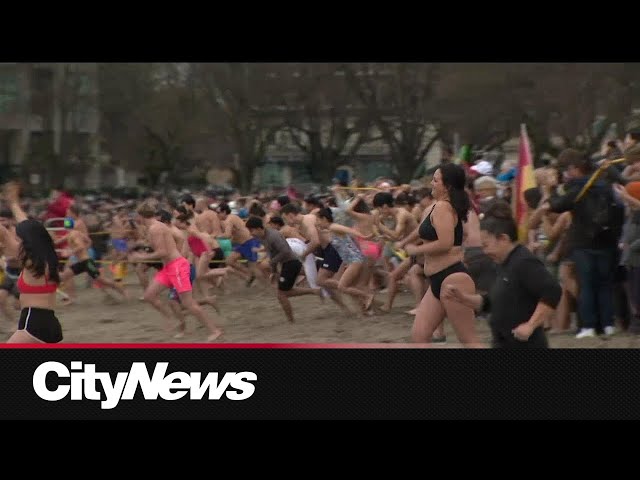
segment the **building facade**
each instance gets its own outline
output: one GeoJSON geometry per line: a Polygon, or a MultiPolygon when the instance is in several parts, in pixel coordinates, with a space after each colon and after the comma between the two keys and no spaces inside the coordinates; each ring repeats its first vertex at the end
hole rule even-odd
{"type": "Polygon", "coordinates": [[[0,168],[5,176],[21,175],[31,179],[31,183],[48,185],[54,181],[68,178],[73,180],[75,172],[87,173],[81,168],[74,168],[90,163],[82,161],[99,156],[99,117],[97,63],[2,63],[0,67],[0,168]],[[59,171],[62,165],[65,171],[59,171]]]}

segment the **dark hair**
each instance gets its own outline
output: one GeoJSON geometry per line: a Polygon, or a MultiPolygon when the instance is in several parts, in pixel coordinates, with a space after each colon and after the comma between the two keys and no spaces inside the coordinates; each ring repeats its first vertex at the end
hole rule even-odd
{"type": "Polygon", "coordinates": [[[43,225],[43,224],[35,220],[27,220],[19,223],[16,228],[16,234],[21,240],[18,257],[24,268],[26,268],[37,278],[43,277],[48,271],[49,279],[55,283],[59,284],[60,280],[58,268],[58,258],[55,249],[52,237],[43,225]],[[27,262],[31,263],[27,268],[27,262]]]}
{"type": "Polygon", "coordinates": [[[188,194],[183,196],[182,197],[180,203],[185,203],[190,206],[194,208],[196,203],[194,198],[190,195],[188,194]]]}
{"type": "Polygon", "coordinates": [[[286,205],[291,203],[291,199],[286,195],[281,195],[283,196],[278,196],[276,200],[281,205],[279,206],[283,207],[286,205]]]}
{"type": "Polygon", "coordinates": [[[427,198],[433,199],[431,188],[425,187],[424,187],[419,190],[418,190],[417,194],[420,199],[421,200],[427,198]]]}
{"type": "Polygon", "coordinates": [[[177,208],[179,205],[179,203],[177,199],[173,198],[169,198],[167,202],[169,207],[173,210],[177,209],[177,208]]]}
{"type": "Polygon", "coordinates": [[[321,200],[318,198],[314,196],[308,196],[308,197],[304,199],[304,202],[318,207],[322,207],[324,206],[321,200]]]}
{"type": "Polygon", "coordinates": [[[397,195],[395,201],[397,205],[408,205],[412,207],[417,203],[417,201],[414,196],[410,194],[405,192],[402,192],[397,195]]]}
{"type": "Polygon", "coordinates": [[[250,207],[248,211],[249,215],[258,217],[263,218],[266,214],[266,213],[262,206],[258,203],[253,203],[250,207]]]}
{"type": "Polygon", "coordinates": [[[562,151],[558,157],[558,165],[565,169],[571,165],[581,171],[583,174],[587,174],[591,172],[592,168],[591,162],[585,153],[575,149],[570,148],[562,151]]]}
{"type": "Polygon", "coordinates": [[[165,224],[170,224],[172,219],[172,216],[168,211],[164,210],[159,210],[157,213],[158,218],[159,216],[159,221],[165,224]]]}
{"type": "Polygon", "coordinates": [[[275,216],[270,218],[269,223],[280,226],[280,227],[284,227],[284,222],[282,218],[278,216],[275,216]]]}
{"type": "Polygon", "coordinates": [[[184,206],[180,205],[181,206],[177,206],[175,209],[179,214],[180,215],[192,215],[192,212],[188,211],[184,206]]]}
{"type": "Polygon", "coordinates": [[[637,142],[640,142],[640,129],[635,129],[628,132],[627,132],[631,139],[637,142]]]}
{"type": "Polygon", "coordinates": [[[329,196],[325,202],[326,206],[331,207],[337,207],[337,202],[335,197],[331,196],[330,198],[329,196]]]}
{"type": "Polygon", "coordinates": [[[13,214],[11,210],[6,209],[2,209],[1,211],[0,209],[0,218],[12,219],[13,218],[13,214]]]}
{"type": "Polygon", "coordinates": [[[523,195],[528,207],[531,209],[537,209],[540,202],[542,198],[542,195],[539,188],[535,187],[528,189],[524,191],[523,195]]]}
{"type": "Polygon", "coordinates": [[[262,219],[257,217],[251,217],[246,221],[245,225],[247,229],[264,229],[264,225],[262,219]]]}
{"type": "Polygon", "coordinates": [[[376,193],[373,199],[373,205],[375,208],[379,208],[385,205],[389,206],[390,208],[394,208],[394,199],[392,194],[388,192],[380,192],[376,193]]]}
{"type": "Polygon", "coordinates": [[[186,223],[187,225],[191,225],[191,220],[195,218],[195,216],[191,210],[187,211],[183,206],[182,209],[177,211],[179,211],[180,212],[176,218],[179,222],[186,223]]]}
{"type": "Polygon", "coordinates": [[[217,208],[216,210],[220,213],[226,213],[227,215],[231,214],[231,209],[227,203],[221,203],[217,208]]]}
{"type": "Polygon", "coordinates": [[[292,203],[288,203],[282,207],[281,211],[281,215],[290,214],[299,214],[301,213],[301,209],[296,205],[292,203]]]}
{"type": "MultiPolygon", "coordinates": [[[[368,205],[364,199],[360,199],[353,209],[354,212],[358,213],[367,214],[371,212],[371,210],[368,205]]],[[[357,201],[355,198],[353,201],[357,201]]]]}
{"type": "Polygon", "coordinates": [[[517,225],[512,213],[510,205],[506,202],[502,200],[496,200],[488,209],[480,223],[480,229],[496,237],[505,234],[513,242],[517,241],[518,237],[517,225]]]}
{"type": "Polygon", "coordinates": [[[468,217],[468,212],[471,207],[470,199],[465,189],[466,181],[466,173],[462,166],[452,163],[448,163],[443,165],[439,168],[444,186],[446,187],[449,193],[450,202],[458,217],[459,221],[466,222],[468,217]]]}
{"type": "Polygon", "coordinates": [[[327,207],[324,207],[319,210],[316,215],[320,218],[323,218],[327,220],[331,223],[333,223],[334,219],[333,218],[333,213],[331,209],[327,207]]]}

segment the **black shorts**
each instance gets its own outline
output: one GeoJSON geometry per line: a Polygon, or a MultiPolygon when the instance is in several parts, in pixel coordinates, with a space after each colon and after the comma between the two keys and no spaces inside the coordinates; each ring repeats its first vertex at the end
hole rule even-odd
{"type": "Polygon", "coordinates": [[[62,327],[53,310],[29,307],[22,309],[18,325],[18,330],[24,330],[34,337],[46,343],[58,343],[63,340],[62,327]]]}
{"type": "Polygon", "coordinates": [[[278,285],[278,289],[282,291],[287,291],[291,290],[294,286],[296,280],[302,269],[302,263],[298,260],[291,260],[282,264],[278,285]]]}
{"type": "Polygon", "coordinates": [[[19,270],[16,276],[15,272],[6,271],[3,282],[0,285],[0,290],[4,290],[8,292],[8,293],[16,298],[19,298],[20,294],[17,287],[17,283],[20,272],[19,270]]]}
{"type": "Polygon", "coordinates": [[[98,268],[92,259],[87,259],[74,264],[70,267],[73,272],[75,276],[85,272],[92,278],[95,279],[100,276],[100,272],[98,268]]]}
{"type": "Polygon", "coordinates": [[[322,256],[323,260],[319,262],[319,268],[327,270],[336,273],[338,272],[342,263],[342,260],[338,253],[330,243],[327,247],[322,250],[322,256]]]}
{"type": "Polygon", "coordinates": [[[430,282],[430,287],[433,294],[435,298],[440,299],[440,296],[442,284],[445,279],[452,274],[457,273],[468,273],[468,272],[465,266],[462,262],[458,262],[443,270],[434,274],[429,276],[430,282]]]}
{"type": "Polygon", "coordinates": [[[211,269],[224,268],[226,265],[224,261],[225,257],[224,256],[224,252],[221,248],[217,248],[213,250],[214,256],[212,257],[212,261],[209,265],[210,270],[211,269]]]}

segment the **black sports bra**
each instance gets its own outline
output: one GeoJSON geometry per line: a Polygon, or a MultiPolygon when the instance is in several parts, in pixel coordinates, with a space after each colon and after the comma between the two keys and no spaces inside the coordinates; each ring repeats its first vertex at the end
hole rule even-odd
{"type": "MultiPolygon", "coordinates": [[[[437,233],[431,222],[430,218],[433,211],[436,205],[434,205],[428,215],[425,219],[421,224],[418,232],[421,239],[428,241],[434,241],[438,239],[437,233]]],[[[454,246],[461,246],[463,239],[463,228],[462,223],[459,218],[454,230],[454,246]]]]}

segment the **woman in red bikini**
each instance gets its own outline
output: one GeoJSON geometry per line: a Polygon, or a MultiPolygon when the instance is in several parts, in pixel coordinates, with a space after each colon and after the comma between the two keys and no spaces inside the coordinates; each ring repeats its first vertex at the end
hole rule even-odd
{"type": "Polygon", "coordinates": [[[21,262],[22,271],[17,283],[20,294],[21,313],[17,331],[9,338],[8,343],[58,343],[63,340],[62,327],[54,312],[57,288],[60,281],[58,269],[58,260],[52,238],[41,222],[29,219],[19,204],[19,185],[9,182],[4,189],[5,199],[8,203],[18,224],[16,230],[17,239],[2,232],[4,245],[7,252],[13,252],[21,262]]]}

